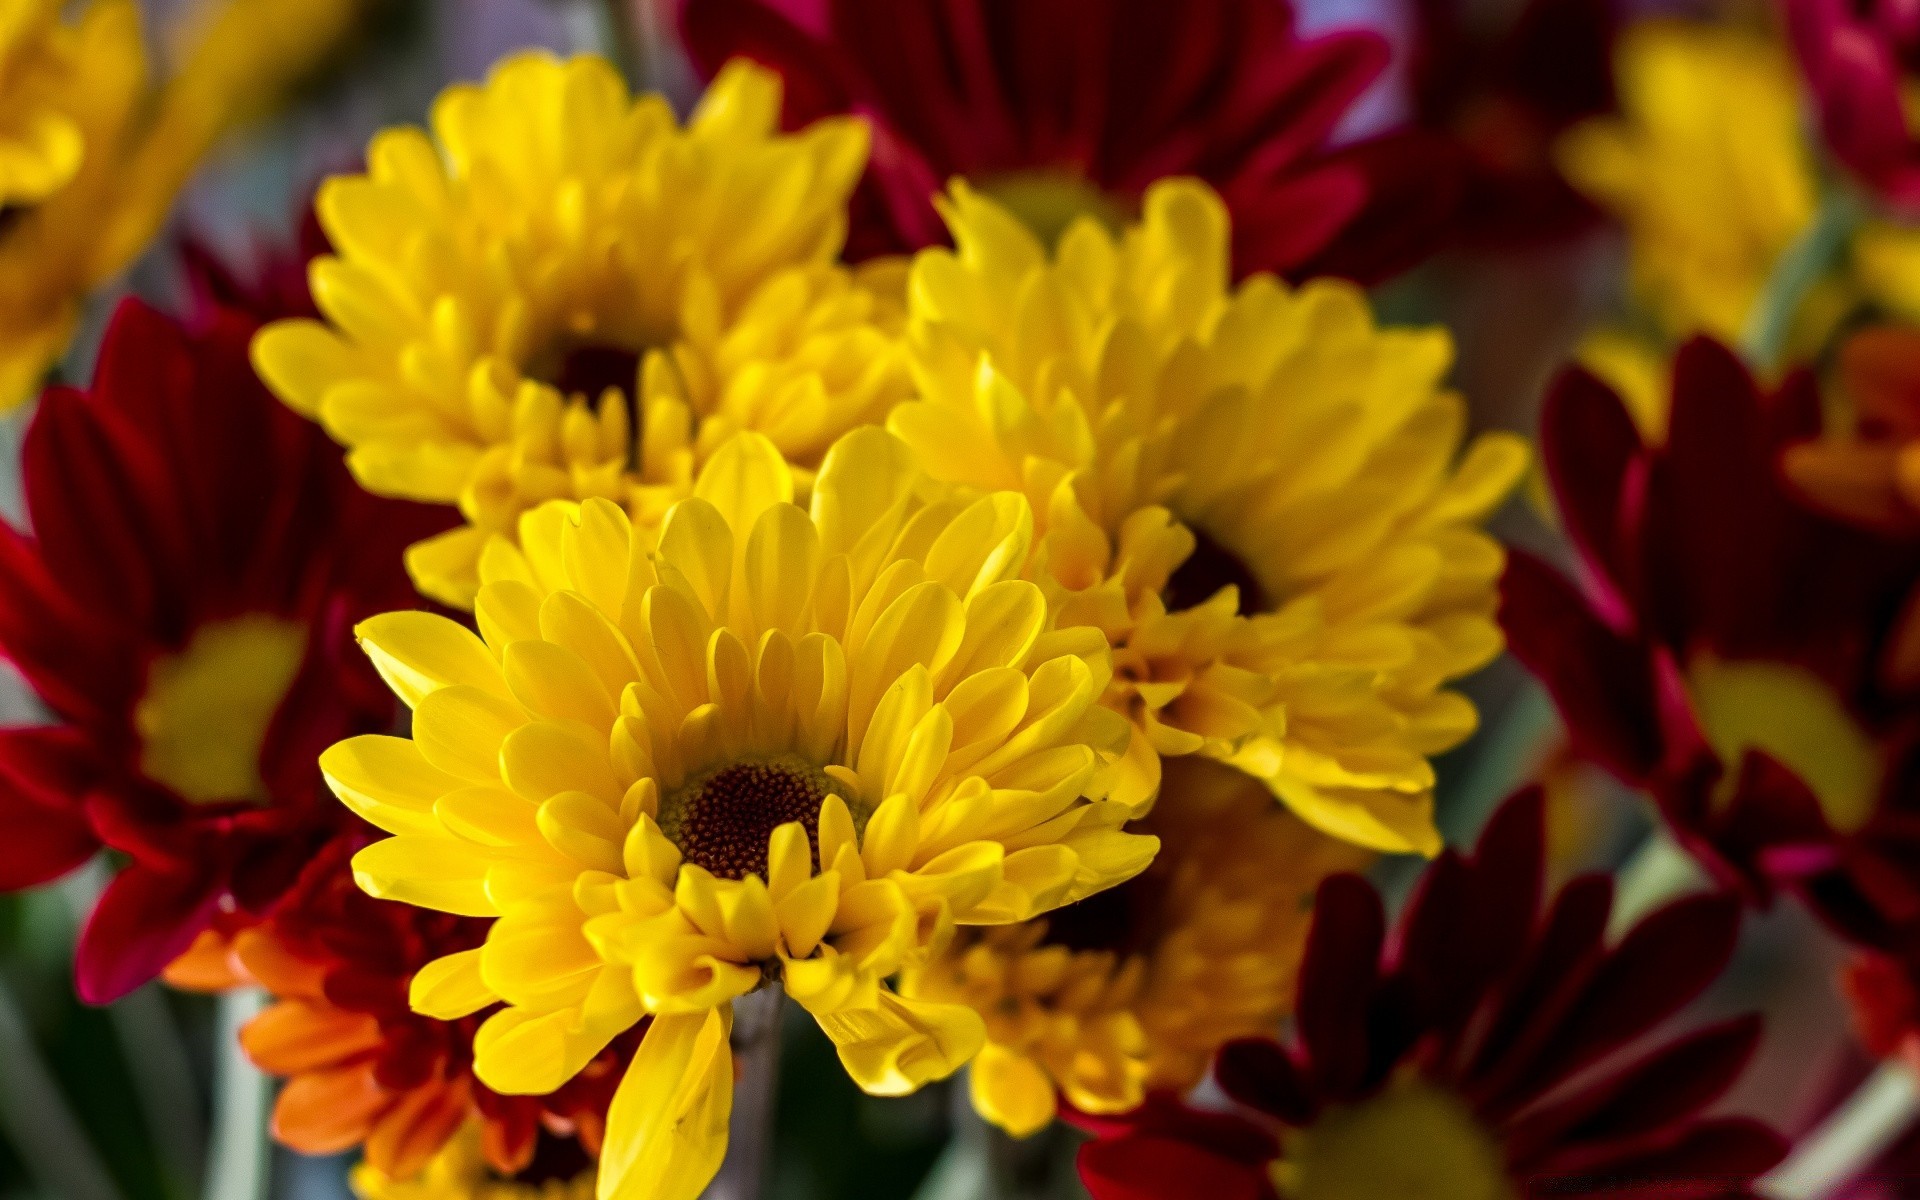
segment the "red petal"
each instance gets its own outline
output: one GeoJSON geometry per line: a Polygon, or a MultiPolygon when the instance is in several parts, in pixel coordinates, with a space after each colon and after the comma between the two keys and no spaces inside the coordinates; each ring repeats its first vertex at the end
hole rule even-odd
{"type": "Polygon", "coordinates": [[[12,891],[57,879],[93,856],[100,844],[85,816],[83,799],[94,778],[88,745],[76,731],[57,727],[0,731],[0,826],[7,834],[0,842],[0,890],[12,891]]]}
{"type": "Polygon", "coordinates": [[[107,887],[84,926],[76,948],[75,983],[80,998],[91,1005],[111,1003],[151,979],[189,947],[199,931],[212,919],[218,892],[217,881],[206,876],[161,875],[136,864],[121,871],[107,887]]]}

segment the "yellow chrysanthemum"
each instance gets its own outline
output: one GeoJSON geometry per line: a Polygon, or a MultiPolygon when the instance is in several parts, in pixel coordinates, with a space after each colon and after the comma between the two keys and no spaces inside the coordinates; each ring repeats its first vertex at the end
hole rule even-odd
{"type": "Polygon", "coordinates": [[[688,492],[700,464],[737,429],[764,433],[796,467],[813,468],[838,434],[881,415],[906,388],[896,342],[903,271],[897,260],[850,271],[834,264],[845,234],[847,198],[865,166],[866,125],[844,117],[782,135],[778,77],[740,62],[721,73],[684,130],[660,95],[633,98],[605,60],[525,54],[499,64],[484,86],[450,88],[433,111],[434,139],[414,127],[382,133],[370,146],[368,175],[329,180],[319,195],[319,214],[339,253],[313,267],[314,296],[329,322],[287,321],[263,332],[254,353],[263,377],[297,410],[317,418],[347,447],[354,474],[374,492],[459,505],[468,526],[415,547],[408,564],[423,591],[454,605],[472,604],[479,550],[494,534],[511,534],[521,513],[548,499],[606,498],[622,504],[644,530],[688,492]]]}
{"type": "Polygon", "coordinates": [[[451,1139],[416,1176],[404,1179],[392,1178],[366,1162],[355,1166],[349,1181],[357,1200],[593,1200],[596,1172],[591,1160],[564,1163],[559,1171],[538,1159],[528,1174],[540,1177],[503,1179],[488,1165],[482,1150],[482,1133],[477,1123],[470,1123],[451,1139]]]}
{"type": "MultiPolygon", "coordinates": [[[[1615,60],[1622,116],[1592,119],[1566,134],[1558,151],[1562,167],[1575,186],[1616,215],[1628,229],[1634,293],[1674,339],[1701,331],[1732,343],[1741,339],[1777,261],[1813,221],[1821,199],[1793,65],[1784,48],[1759,33],[1736,26],[1656,20],[1638,23],[1623,36],[1615,60]]],[[[1836,297],[1813,296],[1809,309],[1835,316],[1836,297]]]]}
{"type": "Polygon", "coordinates": [[[1017,493],[940,500],[891,436],[867,426],[828,452],[806,509],[792,503],[797,478],[767,437],[743,432],[715,453],[651,540],[612,502],[549,503],[521,519],[520,548],[497,538],[481,557],[477,637],[451,620],[422,613],[387,614],[360,626],[361,640],[413,714],[413,738],[360,737],[329,749],[320,764],[341,799],[392,836],[355,857],[358,879],[374,895],[496,920],[484,948],[436,961],[415,978],[415,1008],[448,1019],[503,1002],[475,1037],[476,1073],[496,1091],[533,1094],[555,1089],[619,1032],[655,1014],[608,1116],[600,1196],[656,1199],[695,1195],[720,1163],[732,1091],[727,1038],[731,1001],[775,979],[821,1023],[853,1078],[875,1094],[898,1094],[953,1071],[981,1045],[981,1020],[969,1008],[902,998],[885,981],[939,949],[956,925],[1019,922],[1128,878],[1146,865],[1158,843],[1121,830],[1125,806],[1093,798],[1103,761],[1125,744],[1125,725],[1098,703],[1110,669],[1106,646],[1092,629],[1052,631],[1042,589],[1017,577],[1031,552],[1032,514],[1017,493]]]}
{"type": "Polygon", "coordinates": [[[985,1019],[987,1042],[970,1067],[974,1105],[987,1119],[1021,1137],[1044,1127],[1056,1113],[1056,1091],[1081,1111],[1112,1114],[1139,1106],[1147,1089],[1187,1090],[1202,1079],[1215,1049],[1231,1038],[1269,1033],[1290,1008],[1315,890],[1325,875],[1365,865],[1366,852],[1318,833],[1275,805],[1261,782],[1231,768],[1194,757],[1169,761],[1161,801],[1139,827],[1160,837],[1162,848],[1150,867],[1133,880],[1031,923],[962,934],[937,961],[903,978],[901,991],[915,998],[967,1004],[985,1019]]]}
{"type": "Polygon", "coordinates": [[[0,0],[0,282],[0,412],[29,400],[72,339],[86,299],[132,263],[160,229],[178,191],[220,135],[277,103],[334,48],[362,14],[366,0],[222,0],[207,5],[183,31],[182,67],[160,87],[149,79],[139,10],[131,0],[89,0],[78,6],[54,0],[0,0]],[[71,24],[62,14],[77,8],[71,24]]]}
{"type": "Polygon", "coordinates": [[[1020,489],[1045,521],[1036,573],[1055,594],[1061,623],[1098,626],[1115,646],[1115,682],[1107,701],[1136,725],[1118,798],[1141,808],[1157,788],[1160,756],[1205,752],[1258,775],[1305,820],[1328,832],[1378,849],[1435,851],[1429,756],[1465,738],[1476,718],[1470,702],[1442,685],[1492,659],[1502,644],[1492,616],[1501,549],[1475,528],[1523,472],[1527,453],[1519,438],[1489,434],[1456,465],[1465,423],[1463,402],[1440,386],[1452,353],[1444,331],[1378,329],[1358,288],[1323,279],[1295,290],[1265,275],[1229,287],[1227,210],[1204,184],[1176,179],[1148,191],[1142,221],[1117,238],[1091,219],[1071,227],[1052,256],[1016,218],[960,183],[944,208],[958,248],[921,251],[911,269],[908,353],[922,399],[897,406],[888,422],[932,475],[979,489],[1020,489]]]}

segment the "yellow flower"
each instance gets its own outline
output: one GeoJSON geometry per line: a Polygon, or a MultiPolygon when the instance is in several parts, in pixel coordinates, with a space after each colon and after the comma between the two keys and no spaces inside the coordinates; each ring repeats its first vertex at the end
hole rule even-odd
{"type": "Polygon", "coordinates": [[[362,624],[361,641],[413,714],[413,738],[360,737],[331,748],[320,762],[339,797],[392,836],[355,857],[356,876],[373,895],[496,920],[482,949],[439,960],[415,977],[414,1007],[446,1020],[503,1002],[474,1040],[478,1077],[502,1093],[541,1093],[559,1086],[617,1033],[654,1014],[608,1117],[600,1196],[654,1199],[696,1195],[722,1157],[732,1086],[727,1040],[732,1000],[775,979],[821,1023],[856,1082],[874,1094],[900,1094],[957,1069],[982,1043],[981,1020],[969,1009],[897,996],[885,981],[938,950],[956,925],[1018,922],[1126,879],[1147,865],[1158,842],[1120,829],[1126,807],[1090,797],[1126,730],[1099,702],[1110,664],[1097,630],[1052,631],[1041,589],[1017,577],[1031,550],[1032,514],[1018,494],[941,498],[882,429],[852,432],[825,456],[807,508],[794,505],[795,473],[766,436],[742,432],[715,453],[659,528],[657,547],[610,501],[551,502],[522,517],[518,546],[497,538],[481,557],[477,637],[447,618],[395,613],[362,624]]]}
{"type": "Polygon", "coordinates": [[[1273,804],[1262,783],[1236,770],[1194,757],[1169,761],[1161,800],[1140,827],[1159,836],[1163,847],[1151,866],[1133,880],[1032,923],[962,934],[937,961],[903,978],[901,992],[919,999],[964,1003],[983,1015],[988,1041],[970,1067],[974,1105],[987,1119],[1020,1137],[1039,1130],[1056,1115],[1056,1091],[1081,1111],[1112,1114],[1139,1106],[1147,1089],[1187,1090],[1200,1081],[1215,1050],[1229,1039],[1271,1032],[1291,1007],[1314,891],[1326,874],[1363,867],[1369,854],[1319,834],[1273,804]]]}
{"type": "Polygon", "coordinates": [[[369,147],[369,174],[327,181],[318,211],[339,252],[313,268],[315,297],[328,322],[288,321],[262,332],[254,355],[263,376],[294,409],[317,418],[347,447],[354,474],[374,492],[459,505],[468,526],[415,547],[408,564],[422,590],[452,605],[472,605],[479,549],[496,533],[511,536],[521,513],[549,499],[609,498],[647,531],[689,490],[701,463],[738,429],[764,433],[796,467],[813,468],[839,433],[881,416],[906,388],[897,345],[904,271],[896,260],[851,271],[833,263],[845,236],[847,198],[866,164],[866,125],[844,117],[781,135],[778,77],[741,62],[723,71],[683,130],[660,95],[633,98],[605,60],[526,54],[503,61],[484,85],[448,89],[433,111],[434,139],[415,127],[384,132],[369,147]]]}
{"type": "Polygon", "coordinates": [[[101,219],[121,203],[121,149],[146,89],[146,68],[139,13],[131,0],[95,0],[81,9],[72,24],[63,22],[61,0],[16,0],[0,8],[0,281],[0,412],[14,407],[33,396],[47,370],[60,357],[78,324],[83,296],[124,265],[102,237],[101,219]]]}
{"type": "Polygon", "coordinates": [[[178,191],[219,136],[284,99],[289,89],[338,45],[362,13],[364,0],[220,0],[183,32],[182,68],[160,87],[149,76],[139,10],[131,0],[92,0],[76,7],[56,0],[0,0],[0,281],[0,412],[31,399],[72,338],[87,298],[135,260],[160,229],[178,191]],[[71,24],[61,14],[78,7],[71,24]]]}
{"type": "Polygon", "coordinates": [[[1640,23],[1626,33],[1617,51],[1616,69],[1622,116],[1592,119],[1566,134],[1558,151],[1563,169],[1575,186],[1619,217],[1629,233],[1633,292],[1674,339],[1702,331],[1732,343],[1740,339],[1778,258],[1813,222],[1819,202],[1819,185],[1807,140],[1794,67],[1785,51],[1770,39],[1739,27],[1657,20],[1640,23]]]}
{"type": "Polygon", "coordinates": [[[960,183],[944,209],[958,248],[921,251],[911,267],[908,345],[920,399],[895,407],[888,422],[932,476],[979,489],[1024,491],[1044,525],[1035,574],[1053,593],[1062,624],[1099,627],[1115,647],[1115,683],[1106,699],[1136,727],[1115,797],[1140,809],[1154,796],[1162,755],[1212,754],[1261,778],[1306,821],[1332,834],[1379,849],[1435,851],[1429,756],[1462,740],[1476,721],[1471,703],[1442,685],[1492,659],[1502,644],[1492,616],[1501,549],[1475,528],[1525,470],[1525,444],[1510,435],[1488,435],[1455,464],[1466,421],[1462,400],[1439,386],[1452,354],[1444,331],[1378,329],[1358,288],[1325,279],[1294,290],[1266,275],[1229,288],[1227,210],[1204,184],[1176,179],[1148,190],[1142,221],[1117,238],[1091,219],[1073,225],[1052,255],[1011,214],[960,183]]]}
{"type": "Polygon", "coordinates": [[[482,1133],[477,1123],[468,1123],[428,1163],[416,1176],[405,1179],[392,1178],[366,1162],[356,1165],[349,1180],[357,1200],[593,1200],[596,1174],[591,1160],[585,1160],[576,1171],[543,1170],[544,1179],[501,1179],[489,1166],[482,1151],[482,1133]]]}

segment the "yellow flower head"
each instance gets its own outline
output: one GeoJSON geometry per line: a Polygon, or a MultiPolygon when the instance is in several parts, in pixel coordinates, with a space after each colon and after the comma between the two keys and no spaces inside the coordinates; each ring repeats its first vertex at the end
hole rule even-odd
{"type": "Polygon", "coordinates": [[[731,1001],[775,979],[822,1024],[854,1079],[874,1094],[898,1094],[953,1071],[981,1045],[981,1020],[969,1008],[898,997],[885,981],[940,949],[955,925],[1019,922],[1131,877],[1153,856],[1156,839],[1121,831],[1125,806],[1088,797],[1127,732],[1099,702],[1110,665],[1097,630],[1052,631],[1042,589],[1018,576],[1030,553],[1032,516],[1019,494],[934,498],[895,439],[871,426],[850,434],[826,455],[807,508],[794,504],[796,475],[766,436],[743,432],[715,453],[651,540],[612,502],[549,503],[522,517],[518,545],[496,538],[479,561],[478,636],[442,616],[396,612],[362,624],[361,640],[413,714],[413,738],[358,737],[331,748],[320,764],[342,800],[393,836],[356,856],[356,875],[371,894],[496,920],[484,948],[437,961],[415,978],[414,1007],[448,1020],[501,1002],[474,1041],[478,1077],[503,1093],[550,1092],[644,1014],[653,1020],[609,1113],[601,1196],[692,1197],[720,1162],[731,1090],[726,1038],[731,1001]]]}
{"type": "Polygon", "coordinates": [[[349,1179],[357,1200],[594,1200],[596,1173],[591,1160],[582,1163],[579,1170],[557,1173],[547,1169],[540,1180],[502,1179],[489,1167],[482,1150],[482,1133],[477,1123],[469,1123],[444,1146],[414,1178],[392,1178],[366,1162],[356,1165],[349,1179]]]}
{"type": "Polygon", "coordinates": [[[1631,27],[1617,48],[1616,69],[1622,116],[1592,119],[1566,134],[1558,150],[1563,169],[1575,186],[1619,217],[1629,235],[1633,292],[1673,338],[1703,331],[1729,342],[1739,340],[1779,257],[1813,221],[1819,203],[1818,182],[1807,144],[1794,67],[1785,50],[1763,35],[1735,26],[1652,20],[1631,27]]]}
{"type": "Polygon", "coordinates": [[[962,934],[937,961],[906,976],[901,991],[918,999],[964,1003],[983,1015],[988,1042],[971,1065],[972,1099],[983,1116],[1019,1136],[1034,1132],[1054,1118],[1057,1093],[1085,1113],[1116,1113],[1139,1106],[1147,1089],[1187,1090],[1200,1081],[1215,1050],[1230,1039],[1270,1032],[1290,1008],[1316,887],[1330,872],[1363,867],[1367,853],[1318,833],[1275,805],[1262,784],[1241,772],[1197,757],[1168,762],[1162,800],[1139,826],[1158,835],[1163,846],[1151,866],[1133,880],[1031,923],[962,934]]]}
{"type": "Polygon", "coordinates": [[[1136,726],[1118,799],[1143,807],[1158,786],[1159,756],[1207,753],[1257,774],[1306,821],[1343,838],[1386,850],[1436,850],[1428,756],[1460,741],[1475,723],[1471,703],[1442,685],[1492,659],[1502,644],[1491,614],[1502,551],[1476,527],[1525,470],[1524,443],[1489,434],[1456,463],[1466,421],[1462,400],[1439,386],[1452,354],[1444,331],[1379,329],[1357,287],[1323,279],[1295,290],[1266,275],[1229,287],[1227,210],[1202,183],[1174,179],[1147,192],[1142,220],[1117,238],[1091,219],[1073,225],[1052,255],[1007,211],[959,183],[944,210],[958,249],[920,252],[910,278],[909,356],[922,399],[895,407],[888,422],[932,476],[978,489],[1023,491],[1044,523],[1036,574],[1055,596],[1061,623],[1098,626],[1114,645],[1116,679],[1107,700],[1136,726]]]}
{"type": "Polygon", "coordinates": [[[741,62],[721,73],[683,130],[660,95],[632,99],[612,66],[593,56],[562,62],[534,52],[505,60],[483,85],[450,88],[434,107],[432,138],[416,127],[385,132],[369,147],[369,174],[329,180],[318,198],[319,215],[338,252],[313,267],[314,295],[328,322],[287,321],[262,332],[254,355],[263,376],[293,408],[317,418],[347,447],[354,474],[374,492],[459,505],[468,526],[415,547],[408,564],[423,591],[454,605],[472,604],[479,550],[495,534],[511,535],[521,513],[549,499],[607,498],[625,507],[644,531],[689,491],[700,464],[738,429],[764,433],[796,467],[813,468],[838,434],[880,415],[906,388],[896,340],[903,273],[897,261],[851,271],[834,264],[845,234],[847,198],[866,164],[866,125],[843,117],[782,135],[778,77],[741,62]]]}
{"type": "Polygon", "coordinates": [[[61,356],[78,322],[83,294],[125,264],[104,253],[101,224],[128,183],[117,176],[129,125],[145,93],[147,75],[139,12],[130,0],[92,0],[67,24],[60,0],[8,0],[0,5],[0,282],[0,412],[33,396],[47,370],[61,356]]]}

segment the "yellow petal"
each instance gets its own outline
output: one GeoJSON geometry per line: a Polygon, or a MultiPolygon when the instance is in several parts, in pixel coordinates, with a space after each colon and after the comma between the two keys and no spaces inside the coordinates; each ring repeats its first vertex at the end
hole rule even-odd
{"type": "Polygon", "coordinates": [[[969,1068],[970,1095],[975,1109],[983,1118],[1016,1137],[1027,1137],[1051,1124],[1057,1109],[1056,1089],[1050,1076],[1033,1059],[991,1042],[984,1046],[969,1068]]]}
{"type": "Polygon", "coordinates": [[[407,611],[377,615],[362,622],[354,629],[360,643],[397,696],[411,707],[437,689],[458,684],[471,685],[504,697],[509,695],[498,664],[477,636],[448,618],[423,612],[407,611]]]}
{"type": "Polygon", "coordinates": [[[731,1006],[702,1013],[655,1016],[610,1106],[597,1188],[597,1200],[695,1200],[716,1174],[725,1155],[733,1089],[730,1047],[731,1006]]]}
{"type": "Polygon", "coordinates": [[[983,1019],[969,1007],[913,1000],[882,991],[878,1007],[815,1014],[823,1030],[835,1042],[842,1063],[856,1083],[871,1095],[894,1096],[909,1094],[926,1083],[947,1077],[980,1051],[986,1037],[983,1019]]]}

